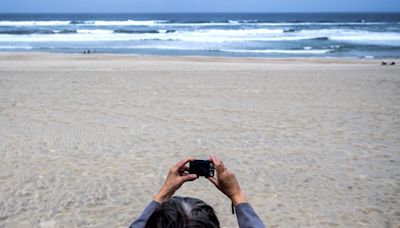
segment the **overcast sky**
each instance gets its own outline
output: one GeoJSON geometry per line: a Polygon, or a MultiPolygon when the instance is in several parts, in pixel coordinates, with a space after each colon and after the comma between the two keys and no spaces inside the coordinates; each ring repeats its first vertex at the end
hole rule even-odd
{"type": "Polygon", "coordinates": [[[400,0],[0,0],[0,12],[84,12],[177,12],[367,12],[400,12],[400,0]]]}

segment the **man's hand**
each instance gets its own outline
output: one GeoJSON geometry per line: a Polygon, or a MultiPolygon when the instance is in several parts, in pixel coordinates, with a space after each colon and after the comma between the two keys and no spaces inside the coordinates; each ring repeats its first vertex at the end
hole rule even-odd
{"type": "Polygon", "coordinates": [[[209,180],[222,192],[231,199],[232,202],[234,206],[235,206],[241,203],[247,202],[247,200],[243,192],[241,191],[239,183],[235,176],[233,172],[232,172],[224,166],[223,162],[217,159],[215,156],[211,155],[209,159],[213,162],[217,172],[217,178],[213,177],[208,177],[209,180]]]}
{"type": "Polygon", "coordinates": [[[197,175],[188,173],[188,169],[190,169],[185,165],[189,162],[195,160],[195,159],[190,157],[183,160],[176,164],[170,169],[167,177],[161,189],[158,193],[154,198],[154,200],[161,204],[162,203],[168,200],[175,192],[177,190],[187,181],[192,181],[198,178],[197,175]]]}

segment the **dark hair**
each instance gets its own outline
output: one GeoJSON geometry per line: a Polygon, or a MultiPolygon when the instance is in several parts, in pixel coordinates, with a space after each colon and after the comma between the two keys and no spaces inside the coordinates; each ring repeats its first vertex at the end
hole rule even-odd
{"type": "Polygon", "coordinates": [[[219,221],[215,213],[214,209],[203,201],[199,199],[188,197],[178,197],[176,196],[171,198],[167,201],[161,204],[153,213],[148,220],[145,227],[148,228],[215,228],[219,228],[219,221]]]}

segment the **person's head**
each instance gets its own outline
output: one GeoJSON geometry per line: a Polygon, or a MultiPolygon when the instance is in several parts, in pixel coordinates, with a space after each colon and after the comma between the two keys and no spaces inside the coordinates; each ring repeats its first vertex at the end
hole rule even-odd
{"type": "Polygon", "coordinates": [[[175,196],[160,205],[153,213],[148,220],[145,227],[148,228],[206,228],[219,228],[219,221],[215,213],[214,209],[203,201],[199,199],[188,197],[179,197],[175,196]]]}

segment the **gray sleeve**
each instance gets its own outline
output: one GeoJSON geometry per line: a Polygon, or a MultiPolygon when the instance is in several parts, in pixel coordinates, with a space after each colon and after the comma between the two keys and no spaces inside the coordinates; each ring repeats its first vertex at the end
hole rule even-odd
{"type": "Polygon", "coordinates": [[[155,210],[160,204],[154,200],[150,202],[139,217],[128,227],[131,228],[143,228],[147,222],[147,221],[152,214],[155,210]]]}
{"type": "Polygon", "coordinates": [[[248,203],[242,203],[235,206],[238,223],[240,228],[264,228],[265,226],[261,220],[257,215],[250,204],[248,203]]]}

